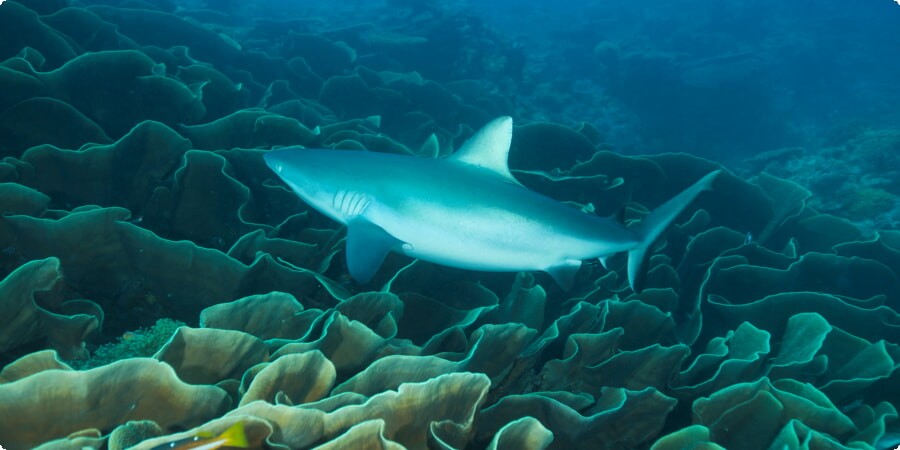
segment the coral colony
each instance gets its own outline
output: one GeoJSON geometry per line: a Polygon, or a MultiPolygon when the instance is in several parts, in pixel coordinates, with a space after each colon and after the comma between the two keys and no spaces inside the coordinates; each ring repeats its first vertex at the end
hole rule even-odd
{"type": "Polygon", "coordinates": [[[675,2],[476,2],[393,0],[387,2],[171,0],[1,1],[0,51],[0,450],[43,448],[120,449],[196,448],[353,449],[372,443],[385,448],[606,449],[891,449],[900,444],[900,113],[896,77],[900,42],[889,2],[846,2],[813,9],[778,0],[693,2],[689,12],[675,2]],[[554,7],[478,14],[446,5],[531,4],[554,7]],[[556,21],[568,3],[581,5],[541,39],[532,36],[556,21]],[[528,24],[510,32],[508,18],[528,24]]]}

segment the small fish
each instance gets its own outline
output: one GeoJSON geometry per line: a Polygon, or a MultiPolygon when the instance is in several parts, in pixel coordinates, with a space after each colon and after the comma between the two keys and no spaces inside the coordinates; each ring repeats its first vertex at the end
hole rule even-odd
{"type": "Polygon", "coordinates": [[[122,334],[121,339],[124,341],[129,341],[137,339],[143,337],[143,334],[138,332],[127,331],[122,334]]]}
{"type": "Polygon", "coordinates": [[[166,443],[152,448],[151,450],[162,450],[169,449],[186,450],[190,449],[197,450],[212,450],[225,447],[238,448],[248,448],[249,446],[245,433],[243,422],[237,422],[217,436],[212,436],[211,433],[200,433],[195,436],[166,443]]]}

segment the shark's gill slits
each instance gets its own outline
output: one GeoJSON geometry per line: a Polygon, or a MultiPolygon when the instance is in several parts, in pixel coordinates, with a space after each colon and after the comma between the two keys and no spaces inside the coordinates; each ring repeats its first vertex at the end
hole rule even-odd
{"type": "Polygon", "coordinates": [[[361,215],[369,205],[371,202],[363,192],[353,191],[338,190],[334,196],[333,205],[336,210],[349,217],[353,217],[361,215]]]}
{"type": "Polygon", "coordinates": [[[343,210],[342,206],[345,198],[348,192],[344,190],[337,190],[334,195],[332,205],[335,210],[341,211],[343,210]]]}

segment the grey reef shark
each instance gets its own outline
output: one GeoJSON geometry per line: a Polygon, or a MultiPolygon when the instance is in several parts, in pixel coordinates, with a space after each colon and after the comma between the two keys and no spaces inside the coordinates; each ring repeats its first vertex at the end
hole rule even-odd
{"type": "Polygon", "coordinates": [[[388,253],[393,251],[438,264],[472,270],[501,272],[544,271],[553,277],[562,288],[569,289],[583,261],[598,257],[603,265],[608,256],[628,251],[628,282],[633,291],[639,292],[646,252],[663,231],[701,192],[710,188],[719,171],[710,173],[650,213],[637,225],[629,228],[615,219],[591,214],[527,189],[514,178],[507,164],[513,128],[511,117],[500,117],[488,123],[451,156],[439,159],[362,151],[288,147],[265,152],[264,158],[269,167],[304,201],[325,215],[347,227],[346,258],[349,273],[359,283],[366,284],[377,271],[388,253]]]}

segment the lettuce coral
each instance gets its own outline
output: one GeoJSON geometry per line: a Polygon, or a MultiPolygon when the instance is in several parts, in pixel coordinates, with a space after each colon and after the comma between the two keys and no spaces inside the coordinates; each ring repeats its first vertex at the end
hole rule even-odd
{"type": "MultiPolygon", "coordinates": [[[[513,107],[477,81],[438,82],[404,65],[413,47],[433,44],[420,37],[387,39],[366,27],[292,34],[280,31],[314,23],[261,22],[244,31],[263,42],[287,38],[277,55],[245,50],[160,1],[152,12],[145,2],[109,2],[84,8],[24,0],[3,4],[0,53],[0,374],[0,445],[12,449],[68,446],[148,449],[242,423],[252,446],[270,448],[712,449],[731,448],[881,448],[892,444],[900,424],[900,234],[827,213],[869,214],[890,208],[896,185],[889,179],[847,179],[848,204],[822,212],[823,174],[817,183],[811,173],[824,167],[804,159],[778,169],[777,159],[804,155],[791,150],[769,160],[771,172],[746,179],[727,172],[654,245],[644,292],[630,292],[620,258],[583,265],[570,292],[562,290],[543,274],[484,273],[447,268],[390,254],[381,273],[366,287],[346,275],[343,230],[299,201],[264,165],[263,152],[280,145],[327,146],[433,157],[446,155],[472,135],[473,127],[513,107]]],[[[515,130],[512,160],[515,177],[530,188],[594,214],[620,214],[629,225],[718,164],[685,153],[632,157],[610,151],[597,128],[536,122],[515,130]]],[[[894,168],[896,133],[860,131],[827,157],[854,148],[853,157],[894,168]]]]}

